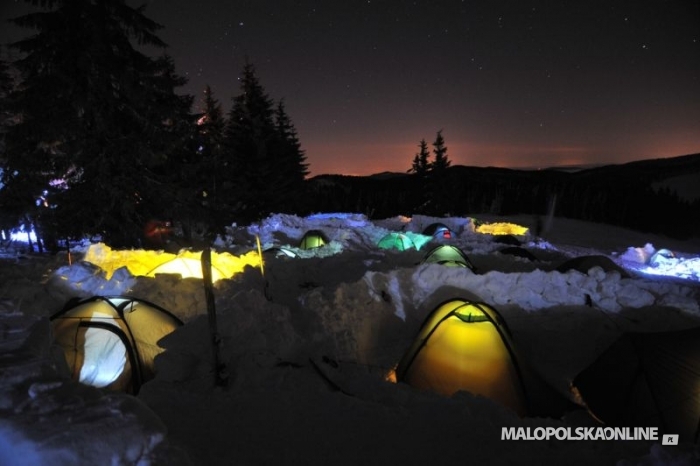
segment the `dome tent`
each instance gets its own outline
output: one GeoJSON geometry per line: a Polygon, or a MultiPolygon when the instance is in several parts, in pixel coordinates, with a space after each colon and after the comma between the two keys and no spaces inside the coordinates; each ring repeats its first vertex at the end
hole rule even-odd
{"type": "Polygon", "coordinates": [[[684,330],[653,332],[626,332],[584,370],[575,377],[572,384],[592,414],[606,424],[615,427],[637,426],[642,427],[658,427],[659,438],[663,434],[677,434],[681,443],[697,443],[700,432],[700,335],[700,326],[684,330]]]}
{"type": "MultiPolygon", "coordinates": [[[[197,278],[202,279],[202,265],[199,259],[178,256],[153,268],[146,276],[154,277],[158,274],[174,274],[179,275],[183,278],[197,278]]],[[[226,274],[216,266],[212,265],[212,280],[215,282],[222,279],[227,278],[231,275],[226,274]]]]}
{"type": "Polygon", "coordinates": [[[510,408],[520,415],[525,415],[528,411],[524,382],[512,345],[509,332],[500,315],[486,304],[460,299],[452,299],[441,304],[428,316],[412,345],[402,358],[396,370],[397,380],[421,389],[429,390],[448,396],[462,390],[487,397],[510,408]]]}
{"type": "Polygon", "coordinates": [[[421,263],[435,263],[447,266],[456,267],[466,267],[475,272],[475,268],[464,252],[456,246],[445,244],[435,247],[427,253],[421,263]]]}
{"type": "Polygon", "coordinates": [[[510,246],[502,248],[497,252],[502,254],[511,256],[518,257],[534,262],[538,260],[537,257],[528,250],[522,247],[518,246],[510,246]]]}
{"type": "Polygon", "coordinates": [[[554,269],[561,273],[565,273],[570,270],[575,270],[585,274],[594,267],[599,267],[606,272],[617,271],[622,278],[629,278],[630,274],[624,269],[607,256],[601,255],[590,255],[586,256],[580,256],[567,260],[554,269]]]}
{"type": "Polygon", "coordinates": [[[667,249],[659,249],[650,257],[648,262],[650,266],[655,267],[669,262],[675,259],[675,254],[671,251],[667,249]]]}
{"type": "Polygon", "coordinates": [[[282,247],[278,247],[274,246],[276,247],[271,247],[262,251],[264,255],[268,255],[272,257],[279,258],[297,258],[298,254],[292,250],[288,248],[282,247]]]}
{"type": "Polygon", "coordinates": [[[157,305],[131,297],[116,296],[108,297],[96,296],[84,299],[75,299],[68,302],[63,309],[50,317],[51,325],[55,341],[63,350],[68,367],[74,379],[82,383],[100,388],[137,394],[142,384],[155,375],[154,358],[164,350],[157,342],[183,324],[177,317],[157,305]]]}
{"type": "Polygon", "coordinates": [[[384,236],[378,243],[378,247],[384,249],[396,249],[402,251],[410,249],[417,249],[415,243],[405,234],[396,232],[392,232],[384,236]]]}
{"type": "Polygon", "coordinates": [[[423,230],[423,235],[430,236],[437,238],[441,238],[448,239],[452,238],[453,234],[451,230],[443,223],[436,222],[431,224],[423,230]]]}
{"type": "Polygon", "coordinates": [[[299,248],[305,250],[321,247],[327,244],[329,241],[323,232],[319,230],[310,230],[305,233],[300,242],[299,248]]]}

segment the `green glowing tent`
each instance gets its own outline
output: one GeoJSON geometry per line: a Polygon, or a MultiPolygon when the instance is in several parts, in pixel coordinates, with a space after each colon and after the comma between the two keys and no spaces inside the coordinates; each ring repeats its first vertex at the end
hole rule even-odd
{"type": "Polygon", "coordinates": [[[302,238],[300,242],[299,248],[306,250],[321,247],[327,244],[329,241],[323,232],[319,230],[308,230],[302,238]]]}
{"type": "Polygon", "coordinates": [[[455,246],[446,244],[442,244],[435,247],[426,254],[422,262],[425,263],[435,263],[452,267],[466,267],[475,272],[475,269],[473,265],[462,250],[455,246]]]}

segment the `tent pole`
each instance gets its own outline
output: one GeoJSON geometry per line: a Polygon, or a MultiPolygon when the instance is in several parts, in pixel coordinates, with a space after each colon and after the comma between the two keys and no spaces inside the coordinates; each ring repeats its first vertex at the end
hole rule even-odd
{"type": "Polygon", "coordinates": [[[210,335],[212,346],[212,351],[215,379],[215,385],[223,387],[227,385],[228,381],[228,375],[226,367],[220,360],[220,345],[221,339],[217,327],[215,300],[213,291],[212,276],[211,249],[207,247],[202,251],[201,261],[203,281],[206,301],[210,335]]]}

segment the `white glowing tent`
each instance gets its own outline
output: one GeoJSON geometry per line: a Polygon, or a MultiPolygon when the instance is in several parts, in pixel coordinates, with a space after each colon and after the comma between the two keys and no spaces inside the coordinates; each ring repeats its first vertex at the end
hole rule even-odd
{"type": "Polygon", "coordinates": [[[96,387],[137,394],[143,383],[154,376],[154,358],[165,350],[157,344],[161,339],[183,324],[178,318],[155,304],[129,297],[96,297],[79,300],[72,300],[60,311],[50,318],[55,342],[63,349],[66,361],[73,378],[82,383],[96,387]]]}

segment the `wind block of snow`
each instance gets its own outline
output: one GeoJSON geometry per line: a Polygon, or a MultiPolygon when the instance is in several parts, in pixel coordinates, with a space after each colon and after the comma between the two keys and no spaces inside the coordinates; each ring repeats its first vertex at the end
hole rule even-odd
{"type": "Polygon", "coordinates": [[[700,281],[700,258],[691,258],[687,259],[683,258],[667,258],[658,262],[654,265],[647,266],[639,268],[638,271],[642,273],[651,275],[674,276],[680,278],[696,281],[700,281]]]}
{"type": "Polygon", "coordinates": [[[475,230],[473,219],[466,217],[434,217],[417,214],[412,216],[407,224],[406,230],[421,233],[429,226],[435,223],[440,223],[448,227],[453,233],[458,234],[465,232],[474,232],[475,230]]]}
{"type": "Polygon", "coordinates": [[[530,311],[563,305],[585,305],[587,295],[594,305],[606,311],[617,312],[625,308],[639,308],[655,304],[673,306],[691,313],[698,313],[697,291],[691,288],[669,283],[648,282],[643,280],[622,279],[616,271],[606,273],[599,267],[594,267],[586,274],[575,271],[561,273],[556,271],[546,272],[540,270],[524,273],[508,273],[493,271],[480,275],[465,273],[465,269],[448,268],[433,264],[419,267],[413,275],[414,286],[421,291],[422,298],[429,297],[439,286],[449,286],[467,291],[482,299],[488,304],[496,306],[507,305],[516,305],[526,311],[530,311]]]}
{"type": "MultiPolygon", "coordinates": [[[[298,246],[304,234],[310,230],[321,230],[331,242],[338,243],[331,246],[330,251],[335,254],[350,246],[362,246],[366,248],[372,243],[365,238],[371,235],[376,229],[363,214],[339,214],[317,215],[305,218],[287,214],[274,214],[246,228],[246,234],[250,237],[246,242],[238,237],[239,243],[251,242],[250,238],[259,236],[264,249],[275,246],[284,246],[298,252],[298,246]]],[[[326,244],[326,250],[300,254],[303,257],[319,256],[324,257],[330,255],[326,244]]]]}
{"type": "Polygon", "coordinates": [[[126,267],[121,267],[115,270],[110,279],[107,279],[105,271],[94,265],[84,262],[80,262],[69,266],[63,266],[54,271],[49,280],[50,283],[60,289],[68,290],[78,296],[83,297],[98,295],[102,296],[127,294],[133,287],[136,282],[135,277],[130,273],[126,267]]]}
{"type": "Polygon", "coordinates": [[[652,258],[657,251],[652,244],[648,243],[643,247],[629,247],[619,258],[622,263],[628,267],[642,274],[656,276],[661,276],[676,277],[687,280],[700,281],[700,257],[685,257],[681,254],[673,257],[666,257],[662,255],[657,255],[652,264],[652,258]]]}
{"type": "Polygon", "coordinates": [[[620,259],[624,261],[635,262],[635,263],[646,264],[654,253],[655,249],[652,244],[648,243],[643,247],[629,247],[624,253],[620,255],[620,259]]]}
{"type": "Polygon", "coordinates": [[[545,240],[541,239],[539,239],[532,241],[528,242],[528,247],[540,249],[544,250],[555,251],[559,249],[553,245],[549,242],[545,240]]]}
{"type": "Polygon", "coordinates": [[[351,213],[316,213],[318,214],[313,214],[306,217],[307,222],[323,221],[324,225],[328,223],[328,221],[333,222],[337,222],[341,220],[344,225],[348,227],[364,227],[370,224],[365,214],[351,213]]]}

